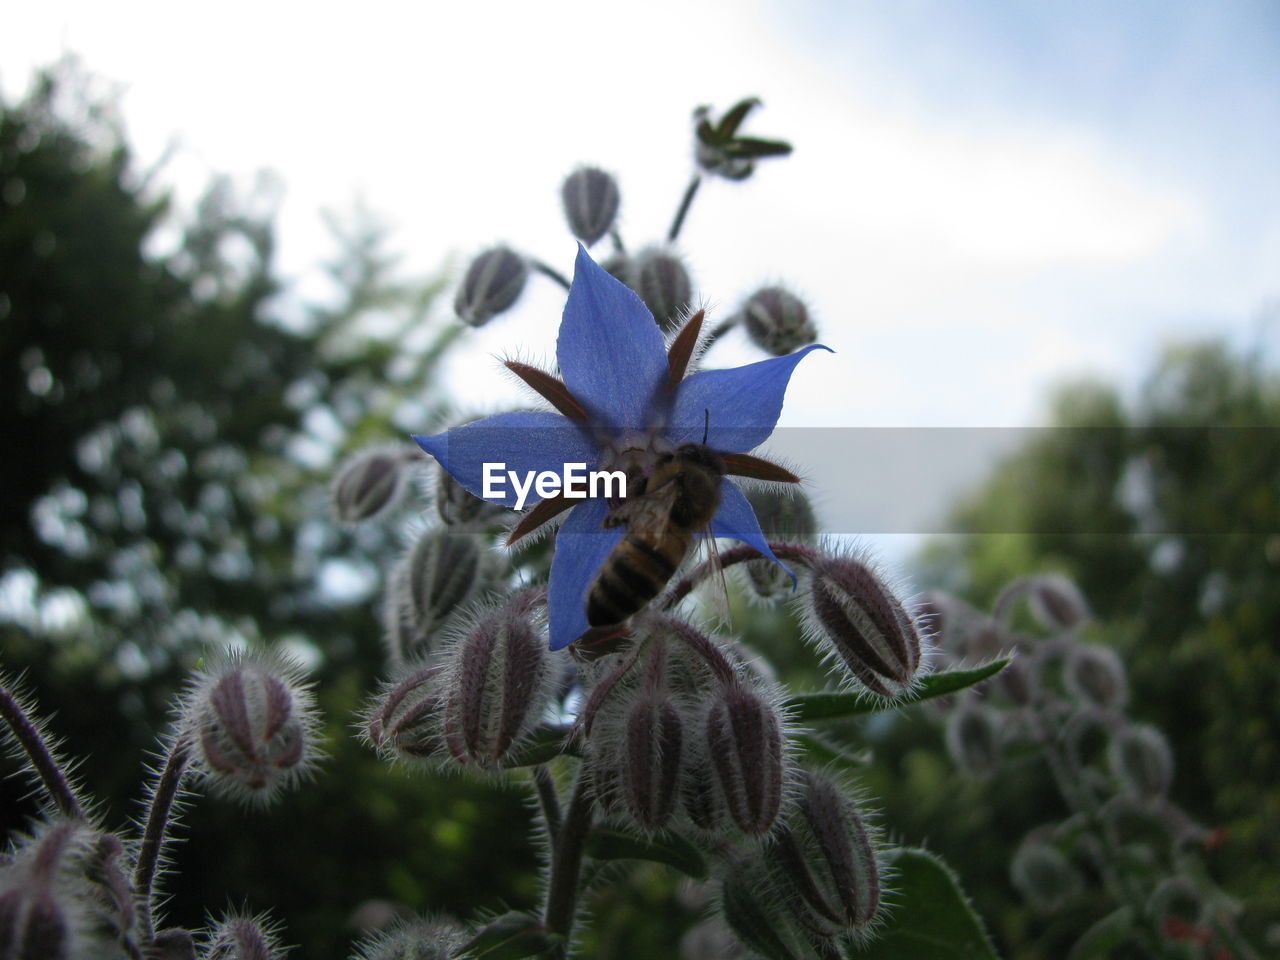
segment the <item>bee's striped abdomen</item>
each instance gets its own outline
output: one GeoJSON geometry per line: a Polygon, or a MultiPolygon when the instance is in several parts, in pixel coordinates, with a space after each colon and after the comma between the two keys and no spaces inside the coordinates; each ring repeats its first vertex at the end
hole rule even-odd
{"type": "Polygon", "coordinates": [[[672,576],[687,552],[691,537],[687,530],[669,529],[666,537],[656,540],[628,532],[609,554],[588,594],[587,619],[590,626],[605,626],[620,623],[635,613],[655,597],[672,576]]]}

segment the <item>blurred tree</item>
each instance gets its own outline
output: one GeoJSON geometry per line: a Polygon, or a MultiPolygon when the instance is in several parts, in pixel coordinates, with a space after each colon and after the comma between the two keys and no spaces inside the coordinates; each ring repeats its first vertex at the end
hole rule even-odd
{"type": "MultiPolygon", "coordinates": [[[[192,839],[178,850],[170,917],[193,927],[228,902],[274,910],[310,956],[345,956],[350,912],[365,898],[460,913],[532,895],[535,853],[512,848],[511,838],[526,835],[528,815],[519,798],[460,781],[432,787],[389,770],[350,736],[352,718],[384,669],[381,633],[372,600],[385,554],[398,548],[397,534],[387,524],[340,530],[329,517],[328,475],[345,453],[372,442],[395,442],[428,420],[441,399],[420,396],[425,376],[462,327],[428,317],[440,280],[398,282],[382,229],[366,211],[331,221],[339,250],[329,272],[334,294],[323,308],[299,304],[274,278],[272,218],[279,190],[268,176],[241,192],[227,178],[214,181],[185,226],[134,164],[110,103],[72,60],[41,74],[24,102],[0,105],[0,426],[9,448],[0,507],[0,669],[26,673],[27,685],[73,756],[84,759],[78,771],[114,826],[136,814],[144,761],[166,719],[167,703],[209,644],[286,642],[310,658],[329,728],[331,760],[317,782],[258,816],[204,801],[191,812],[192,839]]],[[[0,837],[35,810],[18,790],[0,790],[0,837]]]]}
{"type": "MultiPolygon", "coordinates": [[[[1035,431],[954,514],[957,530],[971,534],[938,541],[926,554],[924,579],[987,607],[1004,583],[1029,573],[1059,569],[1081,585],[1096,614],[1095,638],[1116,647],[1131,669],[1135,717],[1160,726],[1173,742],[1178,766],[1173,794],[1207,826],[1225,828],[1225,844],[1211,857],[1223,884],[1249,905],[1247,928],[1260,943],[1263,926],[1280,915],[1280,666],[1280,375],[1258,354],[1240,354],[1215,341],[1171,348],[1130,403],[1116,388],[1098,383],[1076,383],[1057,392],[1052,428],[1035,431]]],[[[995,789],[955,784],[945,762],[923,749],[936,734],[913,722],[896,731],[884,754],[902,759],[895,773],[876,783],[894,825],[910,836],[927,832],[945,857],[962,866],[982,913],[1016,941],[1042,930],[1020,905],[1003,873],[1021,832],[1060,813],[1037,777],[995,789]]],[[[1026,770],[1040,769],[1028,756],[1026,770]]]]}

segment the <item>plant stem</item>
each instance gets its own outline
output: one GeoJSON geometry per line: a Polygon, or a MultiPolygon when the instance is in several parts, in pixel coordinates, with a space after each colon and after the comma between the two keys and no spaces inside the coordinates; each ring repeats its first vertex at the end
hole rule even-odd
{"type": "Polygon", "coordinates": [[[151,797],[134,873],[134,887],[139,909],[139,920],[144,944],[150,943],[153,935],[152,903],[154,882],[160,856],[169,831],[172,813],[190,757],[190,745],[186,734],[179,734],[171,746],[151,797]]]}
{"type": "Polygon", "coordinates": [[[555,838],[544,919],[544,924],[548,932],[564,937],[564,943],[551,954],[552,960],[561,960],[568,956],[570,935],[576,915],[581,871],[586,842],[593,819],[593,798],[589,775],[585,763],[579,767],[574,791],[560,829],[555,838]]]}
{"type": "Polygon", "coordinates": [[[50,798],[64,816],[71,818],[83,818],[83,811],[65,775],[39,729],[8,689],[0,684],[0,714],[8,724],[15,738],[26,753],[50,798]]]}
{"type": "Polygon", "coordinates": [[[667,241],[674,242],[677,238],[702,180],[701,174],[695,173],[683,196],[668,234],[667,241]]]}
{"type": "MultiPolygon", "coordinates": [[[[705,579],[718,569],[725,569],[736,564],[763,558],[763,554],[752,547],[744,545],[720,553],[718,560],[705,562],[696,567],[680,580],[661,598],[659,609],[666,611],[671,610],[705,579]]],[[[811,569],[820,558],[817,552],[803,545],[778,541],[769,541],[768,545],[778,559],[791,561],[811,569]]]]}
{"type": "Polygon", "coordinates": [[[547,830],[553,849],[561,826],[562,819],[559,801],[553,776],[545,764],[538,764],[532,770],[533,780],[547,830]]]}
{"type": "Polygon", "coordinates": [[[553,267],[538,259],[535,258],[530,260],[530,266],[536,271],[541,273],[557,283],[567,291],[571,285],[569,280],[561,273],[553,267]]]}
{"type": "Polygon", "coordinates": [[[720,323],[711,330],[704,340],[702,346],[703,356],[718,339],[738,325],[739,317],[736,315],[720,323]]]}

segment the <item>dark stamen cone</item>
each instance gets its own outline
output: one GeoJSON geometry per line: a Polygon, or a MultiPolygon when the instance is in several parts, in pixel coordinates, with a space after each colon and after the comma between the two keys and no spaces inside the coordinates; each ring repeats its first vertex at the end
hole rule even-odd
{"type": "Polygon", "coordinates": [[[744,833],[754,836],[764,835],[772,828],[780,811],[784,777],[784,756],[780,721],[776,710],[757,693],[737,683],[723,687],[708,713],[706,727],[706,744],[732,819],[744,833]]]}

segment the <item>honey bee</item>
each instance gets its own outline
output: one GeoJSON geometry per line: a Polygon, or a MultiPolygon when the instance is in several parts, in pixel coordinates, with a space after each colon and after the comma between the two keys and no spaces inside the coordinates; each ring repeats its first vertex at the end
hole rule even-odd
{"type": "Polygon", "coordinates": [[[687,443],[660,458],[647,478],[641,479],[642,489],[607,514],[602,525],[607,528],[626,526],[624,535],[607,556],[587,594],[587,621],[593,628],[620,624],[655,599],[685,559],[695,534],[709,526],[720,505],[721,482],[727,470],[721,456],[704,444],[687,443]]]}

